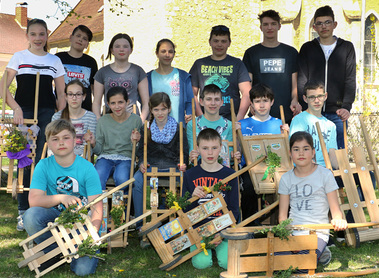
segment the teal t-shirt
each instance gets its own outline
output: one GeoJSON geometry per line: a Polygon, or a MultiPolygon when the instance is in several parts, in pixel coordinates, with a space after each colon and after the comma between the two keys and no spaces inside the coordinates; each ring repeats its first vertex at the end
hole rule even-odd
{"type": "Polygon", "coordinates": [[[163,92],[167,93],[170,98],[171,104],[171,110],[170,115],[179,123],[179,113],[180,91],[180,86],[179,73],[178,69],[174,68],[171,73],[166,75],[162,75],[158,73],[154,70],[151,75],[152,81],[152,93],[163,92]]]}
{"type": "MultiPolygon", "coordinates": [[[[98,174],[92,163],[77,155],[74,162],[70,167],[63,167],[57,163],[54,156],[51,156],[39,161],[35,169],[30,187],[32,189],[39,189],[45,191],[47,195],[52,195],[63,194],[76,196],[82,200],[83,205],[88,204],[88,196],[97,195],[102,193],[99,175],[98,174]]],[[[65,208],[61,203],[56,208],[61,211],[65,208]]]]}

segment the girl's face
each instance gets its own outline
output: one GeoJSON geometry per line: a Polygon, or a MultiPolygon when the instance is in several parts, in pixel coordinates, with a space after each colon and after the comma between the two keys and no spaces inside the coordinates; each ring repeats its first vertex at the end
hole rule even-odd
{"type": "Polygon", "coordinates": [[[312,149],[308,142],[304,139],[303,140],[294,142],[291,149],[290,154],[294,163],[295,163],[297,167],[300,166],[306,166],[310,165],[315,154],[315,149],[312,149]]]}
{"type": "Polygon", "coordinates": [[[175,53],[174,47],[170,44],[171,43],[166,42],[162,43],[157,54],[156,54],[159,61],[159,64],[162,65],[171,66],[172,61],[174,57],[175,53]]]}
{"type": "Polygon", "coordinates": [[[44,51],[44,48],[47,42],[48,36],[47,31],[43,25],[39,24],[34,24],[29,27],[28,33],[26,34],[27,40],[28,40],[30,45],[29,49],[33,52],[34,51],[41,52],[39,51],[44,51]]]}
{"type": "Polygon", "coordinates": [[[85,97],[84,93],[83,95],[82,87],[76,84],[72,84],[67,87],[66,100],[70,108],[77,108],[81,107],[83,100],[84,102],[85,97]]]}
{"type": "Polygon", "coordinates": [[[115,56],[115,60],[124,60],[128,61],[128,59],[132,51],[130,44],[127,39],[121,38],[115,41],[111,50],[112,54],[115,56]]]}
{"type": "Polygon", "coordinates": [[[125,101],[124,96],[121,94],[117,94],[109,98],[108,106],[110,107],[110,108],[113,114],[118,117],[122,117],[126,115],[126,108],[129,102],[129,100],[127,101],[125,101]]]}
{"type": "Polygon", "coordinates": [[[168,116],[171,110],[172,109],[167,108],[167,107],[164,103],[160,103],[159,105],[151,109],[151,113],[152,113],[157,124],[164,124],[167,122],[168,116]]]}

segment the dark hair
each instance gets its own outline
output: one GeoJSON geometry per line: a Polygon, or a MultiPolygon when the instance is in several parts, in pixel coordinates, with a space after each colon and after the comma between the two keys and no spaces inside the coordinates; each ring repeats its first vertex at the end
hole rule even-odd
{"type": "Polygon", "coordinates": [[[174,50],[174,54],[175,52],[175,45],[170,39],[164,38],[165,39],[161,39],[160,42],[159,40],[156,46],[156,50],[155,53],[158,54],[160,48],[163,43],[167,43],[171,44],[174,50]]]}
{"type": "Polygon", "coordinates": [[[307,91],[309,90],[322,89],[324,93],[325,92],[325,88],[324,83],[323,81],[315,80],[308,80],[304,86],[304,93],[306,97],[307,95],[307,91]]]}
{"type": "Polygon", "coordinates": [[[258,16],[259,21],[260,19],[260,22],[261,24],[264,17],[268,17],[274,20],[275,21],[277,21],[280,25],[281,21],[281,18],[278,12],[274,10],[270,9],[272,10],[268,10],[264,11],[259,15],[258,16]]]}
{"type": "Polygon", "coordinates": [[[307,132],[303,131],[300,131],[293,133],[291,137],[290,138],[290,150],[291,150],[295,142],[303,141],[304,140],[310,145],[313,150],[314,148],[313,139],[311,135],[307,132]]]}
{"type": "Polygon", "coordinates": [[[322,7],[321,7],[316,10],[314,16],[313,21],[314,19],[314,23],[318,17],[327,16],[333,17],[332,18],[333,22],[335,20],[334,13],[331,7],[327,5],[322,7]]]}
{"type": "Polygon", "coordinates": [[[215,129],[209,128],[204,128],[198,135],[197,140],[197,144],[199,147],[199,142],[202,140],[208,141],[215,140],[219,140],[221,146],[222,142],[222,139],[220,135],[215,129]]]}
{"type": "Polygon", "coordinates": [[[218,94],[216,93],[222,94],[221,90],[217,85],[213,84],[209,84],[205,86],[204,86],[203,90],[200,91],[200,98],[203,99],[204,99],[205,95],[211,93],[218,94]]]}
{"type": "MultiPolygon", "coordinates": [[[[74,85],[74,84],[80,86],[82,90],[83,95],[87,95],[86,94],[85,88],[82,82],[78,79],[72,79],[65,87],[65,91],[64,91],[67,96],[67,91],[69,86],[74,85]]],[[[61,115],[61,119],[65,119],[69,121],[71,121],[70,119],[69,110],[69,106],[67,102],[65,107],[62,111],[61,115]]]]}
{"type": "Polygon", "coordinates": [[[110,59],[112,55],[112,53],[111,51],[116,40],[121,39],[126,39],[129,43],[132,51],[133,49],[133,41],[130,36],[124,33],[117,33],[112,39],[109,45],[108,51],[108,55],[107,55],[106,59],[110,59]]]}
{"type": "Polygon", "coordinates": [[[259,84],[254,85],[249,92],[251,102],[253,102],[254,99],[259,98],[267,98],[271,100],[271,101],[274,100],[274,94],[271,88],[271,87],[268,86],[262,83],[257,83],[259,84]]]}
{"type": "Polygon", "coordinates": [[[73,36],[77,30],[79,30],[85,33],[86,33],[86,34],[88,38],[88,42],[90,42],[91,41],[93,37],[93,33],[92,32],[87,26],[83,25],[77,25],[79,26],[75,27],[72,33],[73,36]]]}
{"type": "Polygon", "coordinates": [[[116,87],[111,87],[108,91],[106,97],[108,104],[109,102],[111,97],[112,97],[119,94],[123,95],[124,100],[127,102],[128,100],[128,94],[125,88],[120,86],[114,86],[116,87]]]}
{"type": "MultiPolygon", "coordinates": [[[[30,26],[37,24],[41,25],[45,28],[46,32],[46,36],[48,37],[48,30],[46,22],[44,20],[36,18],[33,19],[28,21],[27,26],[26,33],[28,33],[30,28],[30,26]]],[[[46,43],[44,47],[44,49],[47,53],[48,51],[47,40],[46,43]]]]}
{"type": "Polygon", "coordinates": [[[228,36],[229,41],[231,41],[231,36],[229,28],[224,25],[219,25],[212,27],[212,28],[209,39],[210,41],[213,35],[218,36],[228,36]]]}
{"type": "Polygon", "coordinates": [[[57,120],[50,122],[46,127],[45,132],[46,140],[49,140],[50,136],[53,136],[59,133],[64,130],[68,130],[73,136],[74,137],[76,136],[76,132],[74,127],[73,124],[65,119],[57,119],[57,120]]]}
{"type": "MultiPolygon", "coordinates": [[[[154,119],[154,116],[152,112],[151,112],[153,108],[158,106],[161,104],[162,104],[168,109],[172,108],[171,107],[171,102],[170,98],[167,93],[161,92],[157,92],[152,95],[149,100],[150,120],[150,125],[151,125],[154,119]]],[[[151,142],[151,131],[149,128],[147,136],[148,136],[148,141],[151,142]]]]}

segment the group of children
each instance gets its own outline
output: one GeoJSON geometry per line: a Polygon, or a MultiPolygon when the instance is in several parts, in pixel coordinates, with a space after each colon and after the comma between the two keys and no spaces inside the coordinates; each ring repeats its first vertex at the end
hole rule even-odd
{"type": "MultiPolygon", "coordinates": [[[[290,155],[295,165],[294,169],[283,175],[279,187],[280,200],[279,211],[279,222],[291,217],[295,224],[328,222],[328,210],[332,213],[332,223],[336,230],[344,230],[347,226],[338,205],[335,180],[331,172],[323,167],[323,160],[315,125],[319,121],[333,166],[337,168],[334,152],[337,147],[336,127],[320,113],[328,96],[322,81],[309,81],[305,84],[303,100],[308,104],[307,110],[294,117],[289,128],[278,119],[270,116],[275,94],[270,87],[260,83],[251,88],[249,74],[237,71],[245,66],[225,53],[230,43],[230,33],[225,26],[215,26],[212,30],[210,40],[213,56],[196,61],[192,69],[192,84],[190,74],[171,66],[176,47],[169,39],[158,41],[156,51],[159,67],[146,75],[142,68],[127,61],[133,49],[133,40],[127,34],[116,34],[109,45],[108,58],[114,57],[114,62],[98,71],[96,66],[87,67],[90,59],[82,54],[93,34],[84,26],[76,27],[70,38],[72,45],[68,54],[60,54],[62,60],[46,51],[47,27],[43,20],[34,19],[28,22],[27,37],[30,45],[28,49],[14,55],[7,68],[8,73],[7,88],[16,75],[18,85],[15,99],[7,92],[7,102],[14,111],[14,123],[22,124],[24,118],[31,117],[34,105],[34,76],[37,71],[41,71],[38,122],[41,129],[37,142],[36,166],[30,188],[30,194],[19,194],[19,217],[29,235],[36,233],[57,217],[65,207],[72,205],[81,206],[94,199],[105,189],[108,178],[112,175],[117,187],[130,178],[133,141],[138,142],[142,137],[147,136],[147,162],[143,156],[144,145],[140,142],[137,148],[138,169],[134,175],[133,196],[135,217],[141,215],[143,210],[143,173],[156,166],[161,171],[167,171],[172,166],[183,172],[183,195],[187,192],[200,198],[199,203],[208,201],[213,195],[205,191],[204,187],[209,187],[233,173],[232,169],[218,163],[223,140],[231,141],[235,130],[231,121],[230,98],[237,98],[237,126],[245,136],[269,134],[278,134],[288,129],[290,133],[290,155]],[[197,74],[197,68],[212,66],[213,61],[223,60],[226,68],[232,65],[239,78],[225,86],[223,80],[206,80],[197,74]],[[90,144],[97,157],[95,166],[80,156],[83,152],[84,144],[90,144]],[[71,77],[64,90],[64,81],[70,71],[74,71],[77,65],[85,73],[82,81],[71,77]],[[184,161],[180,166],[179,121],[185,124],[183,143],[184,161]],[[197,116],[194,120],[197,146],[194,146],[191,101],[195,94],[197,116]],[[45,140],[54,155],[39,161],[45,140]],[[242,98],[226,91],[234,86],[242,92],[242,98]],[[150,115],[148,134],[144,134],[143,122],[150,115]],[[107,113],[101,116],[101,103],[104,96],[107,113]],[[134,114],[132,105],[141,102],[141,111],[134,114]],[[91,111],[88,102],[91,98],[91,90],[95,94],[91,111]],[[243,119],[249,105],[253,116],[243,119]],[[83,56],[88,64],[74,65],[83,56]],[[187,170],[188,166],[196,161],[200,164],[187,170]],[[51,88],[53,80],[56,92],[56,99],[51,88]]],[[[255,193],[249,175],[243,175],[241,208],[243,220],[258,211],[255,193]]],[[[229,181],[232,191],[222,192],[228,206],[236,219],[240,219],[238,193],[238,181],[229,181]]],[[[98,259],[85,257],[73,261],[71,267],[76,274],[83,275],[94,273],[98,259]]],[[[227,262],[227,241],[220,241],[216,248],[219,265],[226,268],[227,262]]],[[[212,257],[202,253],[192,258],[195,268],[205,268],[212,265],[212,257]]],[[[102,217],[102,206],[98,202],[91,210],[92,221],[99,230],[102,217]]],[[[319,259],[324,251],[328,237],[324,231],[320,231],[317,254],[319,259]]],[[[244,165],[244,160],[239,150],[233,150],[230,155],[244,165]]],[[[36,240],[39,244],[50,235],[46,234],[36,240]]],[[[45,269],[52,262],[46,262],[45,269]]],[[[296,102],[293,109],[298,109],[296,102]]]]}

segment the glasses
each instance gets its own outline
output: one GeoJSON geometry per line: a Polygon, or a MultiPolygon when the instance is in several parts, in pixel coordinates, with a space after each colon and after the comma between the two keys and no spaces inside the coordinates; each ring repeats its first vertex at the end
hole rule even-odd
{"type": "Polygon", "coordinates": [[[83,93],[74,94],[70,93],[69,93],[65,95],[69,96],[67,97],[70,98],[75,98],[73,97],[78,98],[84,95],[83,94],[83,93]]]}
{"type": "Polygon", "coordinates": [[[319,22],[314,23],[315,26],[320,27],[324,26],[326,27],[330,27],[333,23],[333,21],[332,20],[328,20],[324,22],[317,21],[319,22]]]}
{"type": "Polygon", "coordinates": [[[317,99],[321,101],[325,98],[326,94],[319,94],[321,95],[317,95],[307,96],[307,99],[313,102],[314,101],[317,99]]]}
{"type": "Polygon", "coordinates": [[[220,25],[212,27],[212,31],[220,31],[229,32],[229,28],[223,25],[220,25]]]}

